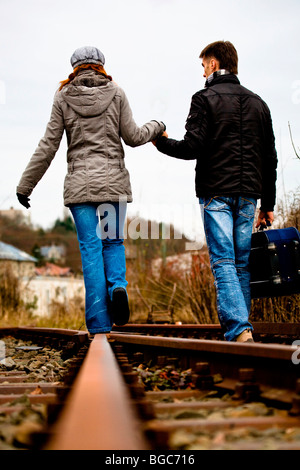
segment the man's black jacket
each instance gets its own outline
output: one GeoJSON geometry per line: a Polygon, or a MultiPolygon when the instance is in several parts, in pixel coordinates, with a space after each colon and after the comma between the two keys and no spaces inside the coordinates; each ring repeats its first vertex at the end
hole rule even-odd
{"type": "Polygon", "coordinates": [[[272,211],[275,205],[277,156],[270,112],[268,107],[260,97],[240,85],[238,78],[234,74],[217,75],[206,88],[196,93],[192,98],[190,111],[186,124],[186,133],[183,140],[179,141],[161,136],[157,141],[158,150],[173,157],[187,160],[196,159],[196,191],[197,197],[206,196],[235,196],[239,195],[253,197],[261,200],[261,208],[265,211],[272,211]]]}

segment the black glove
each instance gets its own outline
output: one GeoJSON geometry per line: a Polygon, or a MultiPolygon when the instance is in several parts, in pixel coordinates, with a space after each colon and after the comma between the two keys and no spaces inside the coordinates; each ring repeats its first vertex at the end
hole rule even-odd
{"type": "Polygon", "coordinates": [[[30,206],[29,201],[30,199],[26,196],[22,194],[18,193],[17,192],[17,197],[20,203],[21,204],[28,209],[30,206]]]}

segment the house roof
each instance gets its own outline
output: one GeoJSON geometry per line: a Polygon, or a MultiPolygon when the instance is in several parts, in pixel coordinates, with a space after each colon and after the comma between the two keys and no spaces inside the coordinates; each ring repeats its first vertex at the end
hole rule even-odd
{"type": "Polygon", "coordinates": [[[36,274],[40,276],[58,276],[62,277],[67,276],[71,274],[71,268],[69,267],[61,267],[51,263],[46,263],[46,266],[41,267],[35,269],[36,274]]]}
{"type": "Polygon", "coordinates": [[[37,262],[37,259],[31,256],[27,253],[11,245],[7,244],[3,242],[0,242],[0,259],[5,260],[17,261],[28,262],[37,262]]]}

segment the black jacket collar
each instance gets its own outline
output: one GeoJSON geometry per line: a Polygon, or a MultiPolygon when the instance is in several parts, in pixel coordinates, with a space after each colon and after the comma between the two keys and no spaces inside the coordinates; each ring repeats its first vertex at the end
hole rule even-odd
{"type": "Polygon", "coordinates": [[[222,75],[217,72],[219,71],[215,72],[214,71],[213,78],[209,83],[207,79],[205,85],[206,89],[207,88],[220,83],[227,83],[240,84],[240,82],[237,76],[234,74],[228,72],[222,75]]]}

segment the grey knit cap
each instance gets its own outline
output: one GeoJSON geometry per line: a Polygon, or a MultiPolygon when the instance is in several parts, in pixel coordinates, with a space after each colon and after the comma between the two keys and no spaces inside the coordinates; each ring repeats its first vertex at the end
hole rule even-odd
{"type": "Polygon", "coordinates": [[[75,68],[80,65],[83,64],[98,64],[104,66],[105,60],[105,58],[103,54],[100,50],[95,47],[94,47],[87,46],[76,49],[75,51],[72,55],[70,60],[71,62],[72,67],[75,68]]]}

